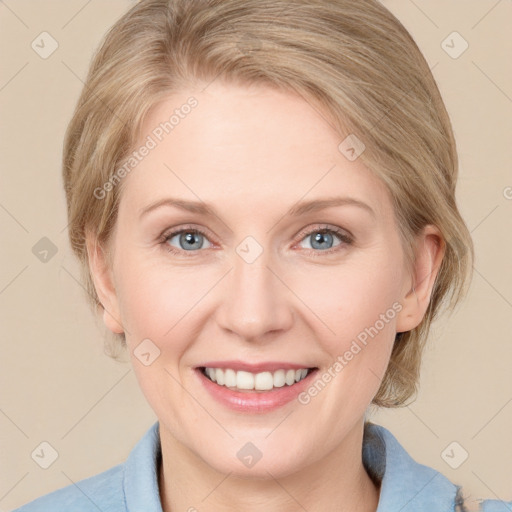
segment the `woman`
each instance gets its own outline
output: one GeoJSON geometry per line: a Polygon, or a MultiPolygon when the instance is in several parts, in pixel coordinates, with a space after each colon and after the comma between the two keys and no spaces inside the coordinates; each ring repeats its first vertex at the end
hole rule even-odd
{"type": "MultiPolygon", "coordinates": [[[[45,496],[17,510],[25,512],[48,510],[170,511],[223,510],[442,511],[467,510],[461,488],[433,469],[414,462],[388,430],[366,420],[369,406],[397,407],[415,394],[422,350],[431,322],[444,304],[452,308],[467,290],[473,254],[472,240],[455,202],[457,158],[450,122],[429,67],[404,27],[379,2],[346,0],[142,0],[113,26],[96,56],[65,139],[64,172],[71,245],[82,264],[89,293],[119,347],[128,349],[141,389],[159,419],[136,446],[124,464],[45,496]]],[[[512,504],[488,500],[480,504],[483,511],[512,510],[512,504]]]]}

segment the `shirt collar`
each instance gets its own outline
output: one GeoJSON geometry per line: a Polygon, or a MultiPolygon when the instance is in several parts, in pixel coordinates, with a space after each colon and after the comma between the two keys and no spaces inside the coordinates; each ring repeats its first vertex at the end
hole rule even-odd
{"type": "MultiPolygon", "coordinates": [[[[388,429],[367,421],[364,428],[363,447],[363,463],[369,474],[381,484],[380,496],[377,512],[389,512],[393,511],[408,512],[453,512],[457,487],[440,473],[433,469],[415,462],[388,429]]],[[[129,511],[162,512],[158,484],[158,470],[161,459],[161,448],[159,434],[159,423],[156,422],[133,449],[124,465],[124,476],[123,481],[126,504],[129,511]]]]}
{"type": "Polygon", "coordinates": [[[388,512],[392,511],[413,512],[433,511],[440,512],[453,512],[458,487],[450,482],[446,477],[434,469],[418,463],[409,455],[390,431],[381,426],[369,422],[365,424],[363,443],[363,463],[369,474],[381,481],[380,497],[377,512],[388,512]]]}
{"type": "Polygon", "coordinates": [[[126,510],[133,512],[163,512],[160,500],[158,481],[158,471],[161,458],[161,447],[159,433],[159,422],[155,422],[133,449],[130,453],[124,465],[124,471],[123,482],[126,505],[126,510]]]}

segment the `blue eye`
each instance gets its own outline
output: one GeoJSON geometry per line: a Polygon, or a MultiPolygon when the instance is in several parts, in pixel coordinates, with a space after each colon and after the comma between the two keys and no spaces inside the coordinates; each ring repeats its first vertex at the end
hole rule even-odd
{"type": "MultiPolygon", "coordinates": [[[[310,247],[304,247],[308,253],[314,256],[320,256],[336,252],[353,243],[353,237],[345,231],[338,228],[333,228],[325,226],[320,227],[316,225],[315,229],[306,230],[300,233],[299,238],[300,242],[307,241],[310,247]]],[[[167,251],[177,255],[182,255],[187,252],[192,253],[197,252],[201,249],[211,248],[212,244],[208,239],[207,234],[198,228],[190,228],[184,227],[180,229],[166,233],[161,236],[161,242],[167,251]],[[173,239],[177,240],[172,244],[173,239]]]]}
{"type": "Polygon", "coordinates": [[[165,242],[168,246],[168,250],[172,252],[180,252],[177,250],[192,251],[203,248],[203,242],[207,240],[206,235],[199,230],[195,229],[183,229],[181,230],[170,233],[165,236],[165,242]],[[178,250],[175,249],[170,243],[173,238],[177,238],[178,250]]]}
{"type": "Polygon", "coordinates": [[[329,232],[325,231],[316,231],[306,236],[305,240],[310,240],[310,248],[323,250],[328,249],[332,247],[335,240],[333,235],[329,232]]]}
{"type": "Polygon", "coordinates": [[[327,228],[317,228],[301,234],[304,236],[301,240],[309,241],[309,247],[306,247],[312,254],[317,255],[334,252],[342,248],[341,246],[353,244],[353,238],[346,233],[337,229],[327,228]],[[335,243],[337,238],[339,243],[335,243]]]}

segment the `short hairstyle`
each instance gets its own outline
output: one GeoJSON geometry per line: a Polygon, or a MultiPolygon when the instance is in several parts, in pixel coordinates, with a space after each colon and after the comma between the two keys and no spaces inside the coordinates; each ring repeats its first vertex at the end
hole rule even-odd
{"type": "MultiPolygon", "coordinates": [[[[419,48],[402,24],[377,0],[142,0],[121,17],[109,30],[95,54],[64,140],[63,167],[71,248],[80,261],[84,283],[95,312],[102,308],[93,283],[85,243],[86,232],[92,232],[107,254],[124,182],[115,183],[116,171],[133,150],[148,110],[169,95],[217,79],[240,85],[260,84],[301,95],[326,119],[343,140],[350,134],[364,143],[365,149],[359,158],[389,189],[408,265],[413,263],[414,238],[427,223],[438,227],[445,243],[445,251],[424,319],[415,329],[396,335],[388,368],[372,404],[383,407],[400,407],[417,392],[422,353],[431,323],[443,305],[452,310],[466,292],[471,279],[474,251],[470,233],[456,206],[455,193],[458,170],[456,145],[449,117],[431,71],[419,48]]],[[[109,355],[116,357],[127,343],[123,333],[111,337],[109,355]]]]}

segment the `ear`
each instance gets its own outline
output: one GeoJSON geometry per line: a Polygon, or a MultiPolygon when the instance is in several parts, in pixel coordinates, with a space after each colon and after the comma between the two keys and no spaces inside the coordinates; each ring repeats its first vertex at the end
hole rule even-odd
{"type": "Polygon", "coordinates": [[[112,271],[106,255],[103,249],[98,242],[96,236],[89,230],[86,234],[86,245],[89,263],[90,268],[95,288],[103,308],[103,316],[104,322],[108,329],[114,333],[120,334],[124,332],[120,319],[119,306],[113,279],[112,271]]]}
{"type": "Polygon", "coordinates": [[[397,316],[396,328],[397,332],[407,332],[418,326],[424,317],[428,307],[436,278],[445,252],[445,243],[438,228],[432,225],[427,225],[416,239],[415,251],[415,258],[411,275],[404,289],[404,294],[401,299],[402,309],[397,316]]]}

